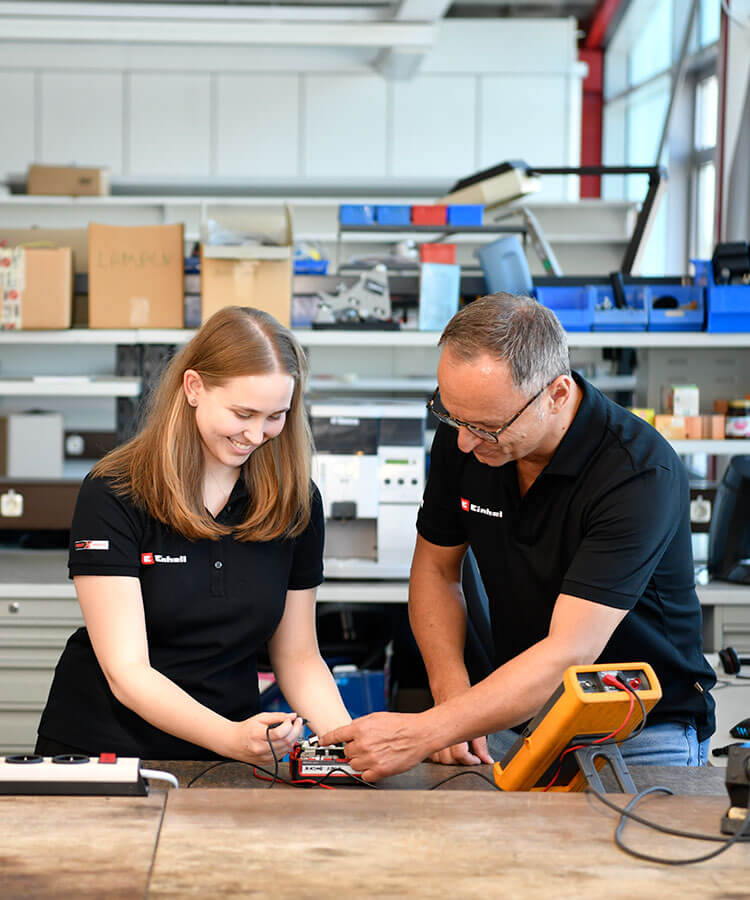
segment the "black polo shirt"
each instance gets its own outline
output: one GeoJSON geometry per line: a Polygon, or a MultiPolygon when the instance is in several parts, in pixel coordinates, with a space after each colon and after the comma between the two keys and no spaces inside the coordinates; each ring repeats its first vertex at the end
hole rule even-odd
{"type": "Polygon", "coordinates": [[[702,652],[702,616],[695,589],[689,514],[689,493],[686,469],[670,445],[651,426],[613,402],[578,375],[573,375],[583,394],[577,414],[554,455],[523,498],[520,494],[515,461],[493,468],[458,450],[456,429],[440,424],[433,443],[429,477],[417,524],[420,535],[435,545],[456,546],[468,542],[476,557],[489,600],[496,659],[498,667],[547,636],[556,599],[560,592],[628,611],[596,662],[649,661],[660,680],[663,696],[648,718],[651,723],[669,721],[695,725],[701,740],[714,732],[714,702],[709,692],[716,679],[702,652]]]}
{"type": "MultiPolygon", "coordinates": [[[[230,534],[219,539],[190,541],[152,517],[132,501],[115,493],[105,480],[88,477],[83,483],[77,502],[71,532],[69,575],[133,576],[140,580],[151,665],[204,705],[230,720],[241,721],[259,712],[256,652],[276,630],[284,611],[286,591],[314,588],[323,580],[324,516],[319,492],[315,487],[311,522],[299,538],[261,542],[240,542],[230,534]]],[[[115,699],[97,662],[86,628],[79,628],[70,638],[57,665],[48,701],[39,726],[40,735],[94,753],[105,751],[151,759],[211,758],[213,754],[155,728],[115,699]]],[[[243,479],[239,479],[217,521],[228,526],[237,525],[244,519],[248,498],[243,479]]]]}

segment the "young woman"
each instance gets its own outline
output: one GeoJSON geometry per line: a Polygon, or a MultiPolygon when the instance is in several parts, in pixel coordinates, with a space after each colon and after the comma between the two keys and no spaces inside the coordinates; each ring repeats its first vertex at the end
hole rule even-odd
{"type": "Polygon", "coordinates": [[[320,495],[310,479],[311,439],[302,398],[308,365],[294,336],[264,311],[229,306],[213,315],[169,364],[154,395],[142,432],[97,463],[82,485],[72,524],[69,564],[86,625],[71,636],[61,657],[40,723],[36,753],[109,752],[149,759],[200,759],[224,757],[262,764],[272,759],[267,732],[279,757],[285,753],[301,734],[303,716],[320,735],[350,720],[331,675],[319,653],[315,628],[315,589],[322,580],[324,519],[320,495]],[[259,713],[256,653],[266,642],[277,681],[295,714],[259,713]]]}

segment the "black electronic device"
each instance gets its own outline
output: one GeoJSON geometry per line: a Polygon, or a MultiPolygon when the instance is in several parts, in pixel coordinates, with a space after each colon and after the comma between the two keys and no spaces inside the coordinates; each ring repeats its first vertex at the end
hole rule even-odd
{"type": "Polygon", "coordinates": [[[745,283],[750,276],[750,251],[747,242],[742,242],[721,243],[716,246],[712,259],[714,279],[716,285],[745,283]]]}
{"type": "Polygon", "coordinates": [[[719,660],[725,673],[731,675],[736,675],[740,672],[742,665],[750,664],[750,657],[741,657],[733,647],[725,647],[718,652],[719,660]]]}
{"type": "MultiPolygon", "coordinates": [[[[728,758],[726,777],[726,785],[729,796],[730,806],[722,820],[721,831],[727,834],[736,834],[744,825],[748,815],[748,800],[750,796],[750,743],[746,742],[729,747],[728,758]]],[[[742,836],[744,840],[750,839],[750,833],[742,836]]]]}
{"type": "Polygon", "coordinates": [[[740,455],[732,458],[717,491],[710,526],[708,564],[709,573],[713,578],[737,583],[750,584],[750,455],[740,455]]]}
{"type": "Polygon", "coordinates": [[[746,739],[750,738],[750,718],[745,718],[733,726],[729,732],[732,737],[740,739],[746,739]]]}

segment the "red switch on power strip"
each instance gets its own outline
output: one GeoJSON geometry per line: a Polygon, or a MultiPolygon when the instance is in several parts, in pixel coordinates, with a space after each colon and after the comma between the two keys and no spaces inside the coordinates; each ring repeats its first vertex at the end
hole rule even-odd
{"type": "Polygon", "coordinates": [[[117,761],[117,755],[114,753],[100,753],[99,760],[99,764],[115,764],[117,761]]]}

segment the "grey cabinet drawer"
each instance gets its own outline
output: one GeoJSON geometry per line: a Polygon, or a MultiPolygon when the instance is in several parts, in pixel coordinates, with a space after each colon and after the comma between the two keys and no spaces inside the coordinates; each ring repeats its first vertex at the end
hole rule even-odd
{"type": "Polygon", "coordinates": [[[54,661],[51,666],[47,660],[42,658],[37,660],[18,660],[15,665],[10,666],[0,663],[0,711],[8,704],[18,704],[41,709],[46,701],[54,671],[54,661]]]}
{"type": "Polygon", "coordinates": [[[32,751],[35,745],[37,736],[37,729],[41,713],[41,705],[38,709],[34,706],[19,704],[0,704],[0,754],[5,755],[15,753],[32,751]]]}
{"type": "Polygon", "coordinates": [[[69,621],[74,624],[83,624],[82,614],[77,599],[73,597],[29,597],[6,595],[0,601],[0,628],[6,622],[12,622],[34,620],[56,620],[69,621]]]}

